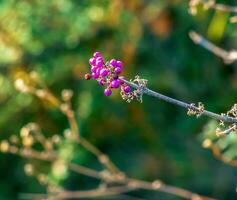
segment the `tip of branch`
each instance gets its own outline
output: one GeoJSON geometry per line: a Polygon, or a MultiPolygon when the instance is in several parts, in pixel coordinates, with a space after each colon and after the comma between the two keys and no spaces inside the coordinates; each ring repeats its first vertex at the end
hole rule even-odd
{"type": "Polygon", "coordinates": [[[202,38],[198,33],[194,31],[190,31],[189,34],[189,36],[194,43],[196,43],[196,44],[201,42],[202,38]]]}

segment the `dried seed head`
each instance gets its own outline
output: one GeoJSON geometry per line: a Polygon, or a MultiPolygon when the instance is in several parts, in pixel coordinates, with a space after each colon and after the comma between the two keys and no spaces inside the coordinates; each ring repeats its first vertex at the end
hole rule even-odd
{"type": "Polygon", "coordinates": [[[73,95],[73,91],[68,89],[64,89],[61,94],[63,101],[70,101],[73,95]]]}
{"type": "Polygon", "coordinates": [[[55,160],[57,161],[53,162],[52,167],[52,173],[56,176],[62,176],[62,175],[64,176],[67,172],[67,168],[66,163],[62,160],[55,160]]]}
{"type": "Polygon", "coordinates": [[[67,113],[70,109],[69,105],[66,103],[62,103],[64,104],[61,104],[60,108],[63,113],[67,113]]]}
{"type": "Polygon", "coordinates": [[[73,136],[72,131],[70,129],[66,129],[65,131],[64,129],[64,137],[67,138],[71,139],[73,136]]]}
{"type": "Polygon", "coordinates": [[[202,144],[203,147],[206,148],[210,148],[212,145],[212,141],[209,139],[205,139],[202,144]]]}
{"type": "Polygon", "coordinates": [[[27,136],[22,138],[22,142],[23,146],[27,148],[31,147],[34,143],[34,138],[30,135],[27,136]]]}
{"type": "Polygon", "coordinates": [[[20,135],[21,137],[25,137],[29,136],[30,130],[28,127],[22,127],[20,131],[20,135]]]}
{"type": "Polygon", "coordinates": [[[31,176],[32,176],[34,172],[34,168],[32,164],[28,163],[24,165],[24,170],[26,174],[26,175],[31,176]]]}
{"type": "Polygon", "coordinates": [[[162,186],[162,182],[158,180],[156,180],[152,182],[152,188],[154,189],[158,189],[162,186]]]}
{"type": "Polygon", "coordinates": [[[18,137],[14,135],[13,134],[10,138],[10,142],[14,144],[17,144],[19,141],[18,137]]]}
{"type": "Polygon", "coordinates": [[[23,79],[16,79],[14,83],[15,88],[21,92],[25,93],[28,92],[29,92],[29,88],[25,83],[23,79]]]}
{"type": "Polygon", "coordinates": [[[0,148],[1,152],[8,152],[9,148],[9,142],[7,140],[3,140],[0,144],[0,148]]]}
{"type": "Polygon", "coordinates": [[[232,16],[234,17],[230,17],[230,22],[233,23],[237,23],[237,16],[232,16]]]}
{"type": "Polygon", "coordinates": [[[54,144],[58,144],[62,141],[61,140],[60,136],[56,135],[53,135],[51,139],[54,144]]]}
{"type": "Polygon", "coordinates": [[[40,78],[39,79],[39,74],[35,71],[31,71],[29,74],[30,77],[33,81],[38,82],[39,82],[40,78]]]}
{"type": "Polygon", "coordinates": [[[45,98],[47,95],[47,91],[44,89],[37,89],[35,92],[36,96],[40,98],[45,98]]]}
{"type": "Polygon", "coordinates": [[[9,148],[9,152],[15,154],[19,151],[19,148],[16,146],[12,146],[12,144],[9,148]]]}
{"type": "Polygon", "coordinates": [[[46,175],[41,173],[37,176],[37,178],[40,184],[45,185],[48,183],[48,179],[46,175]]]}

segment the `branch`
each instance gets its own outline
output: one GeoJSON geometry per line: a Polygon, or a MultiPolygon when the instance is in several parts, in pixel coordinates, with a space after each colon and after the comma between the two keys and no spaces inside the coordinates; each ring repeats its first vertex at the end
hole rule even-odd
{"type": "Polygon", "coordinates": [[[225,12],[237,13],[237,7],[235,6],[231,6],[223,4],[216,3],[214,4],[210,4],[210,6],[209,7],[213,9],[225,12]]]}
{"type": "Polygon", "coordinates": [[[190,0],[189,4],[191,8],[194,7],[196,7],[198,5],[203,5],[204,7],[204,9],[211,9],[209,8],[219,11],[233,13],[237,13],[237,8],[236,6],[232,6],[219,3],[216,3],[215,0],[190,0]]]}
{"type": "Polygon", "coordinates": [[[202,146],[207,149],[210,149],[211,150],[214,157],[219,160],[225,163],[226,164],[231,165],[229,166],[237,167],[237,159],[231,158],[233,159],[229,158],[228,158],[222,155],[222,151],[219,146],[214,143],[209,139],[205,139],[203,142],[202,146]]]}
{"type": "MultiPolygon", "coordinates": [[[[124,184],[120,187],[124,189],[118,193],[118,190],[114,191],[115,190],[109,191],[101,191],[96,194],[93,192],[92,197],[90,193],[77,191],[75,192],[68,192],[66,191],[57,193],[57,197],[51,199],[58,199],[63,196],[65,199],[78,198],[83,196],[87,194],[87,198],[97,197],[102,196],[108,196],[115,195],[138,189],[150,190],[162,192],[175,195],[183,198],[192,200],[196,198],[202,200],[215,200],[212,198],[206,197],[175,186],[168,185],[158,180],[152,181],[154,182],[149,182],[131,178],[127,178],[125,177],[122,179],[112,174],[102,174],[104,173],[84,166],[73,163],[68,163],[68,167],[73,171],[79,174],[85,175],[85,176],[101,180],[107,183],[124,184]]],[[[59,158],[57,154],[52,154],[52,152],[49,154],[43,154],[40,152],[33,150],[29,150],[27,151],[23,151],[19,153],[9,151],[10,153],[17,154],[23,157],[36,159],[48,162],[51,162],[56,160],[59,158]]],[[[24,199],[27,199],[27,194],[26,193],[24,199]]],[[[36,193],[35,199],[39,197],[36,193]]],[[[48,195],[42,194],[46,197],[48,195]]],[[[33,199],[30,196],[28,198],[33,199]]]]}
{"type": "MultiPolygon", "coordinates": [[[[81,137],[74,113],[71,107],[69,100],[71,97],[68,92],[64,92],[62,101],[55,96],[46,88],[40,89],[26,86],[18,81],[18,88],[25,89],[22,91],[28,91],[40,98],[52,103],[54,106],[59,108],[61,112],[67,116],[71,132],[64,137],[70,137],[70,139],[74,139],[87,150],[96,156],[99,161],[104,167],[106,171],[99,171],[83,166],[72,163],[67,163],[69,168],[73,171],[83,175],[101,180],[104,183],[110,184],[112,183],[120,186],[104,188],[108,190],[95,189],[91,191],[77,191],[73,192],[67,191],[63,191],[53,194],[46,195],[46,199],[59,199],[61,198],[68,199],[85,197],[92,198],[96,197],[116,195],[128,192],[136,189],[153,190],[172,194],[186,199],[195,200],[214,200],[211,198],[202,196],[184,189],[167,185],[158,180],[152,182],[148,182],[134,179],[128,177],[112,162],[108,156],[103,153],[95,146],[86,139],[81,137]]],[[[18,152],[17,150],[7,143],[2,145],[4,152],[8,152],[20,155],[27,158],[35,158],[50,162],[58,159],[59,157],[55,151],[51,149],[50,152],[40,152],[30,149],[18,152]]],[[[124,80],[129,85],[137,89],[141,89],[143,93],[163,99],[171,103],[193,110],[200,111],[199,108],[165,96],[148,89],[149,88],[144,88],[135,84],[124,80]]],[[[211,115],[215,116],[216,119],[220,119],[216,113],[207,112],[211,115]]]]}
{"type": "MultiPolygon", "coordinates": [[[[164,183],[159,180],[156,180],[152,182],[143,181],[131,178],[120,179],[116,176],[112,174],[103,175],[103,173],[93,169],[73,163],[69,163],[68,166],[71,170],[77,173],[93,178],[101,180],[108,183],[124,184],[118,188],[121,190],[114,190],[114,188],[111,190],[103,190],[103,191],[96,189],[92,192],[84,191],[80,191],[72,192],[66,191],[57,193],[55,197],[53,194],[53,196],[45,194],[38,195],[36,194],[23,194],[22,198],[27,199],[38,199],[46,196],[51,197],[47,199],[59,199],[63,197],[65,199],[79,198],[85,197],[90,198],[106,196],[111,196],[116,195],[134,190],[140,189],[157,191],[172,194],[183,198],[192,200],[196,198],[202,200],[215,200],[212,198],[206,197],[189,191],[184,189],[173,186],[168,185],[164,183]]],[[[37,159],[44,161],[50,162],[59,158],[57,154],[50,155],[50,154],[46,155],[34,150],[28,150],[30,151],[25,151],[21,153],[9,152],[12,153],[17,154],[23,157],[37,159]]]]}
{"type": "Polygon", "coordinates": [[[130,188],[126,186],[113,186],[115,187],[101,188],[88,190],[76,191],[65,191],[54,194],[48,194],[50,195],[44,194],[22,194],[21,193],[20,198],[25,199],[33,199],[38,200],[42,199],[49,200],[53,200],[72,199],[91,198],[106,197],[110,197],[122,194],[123,193],[128,192],[135,189],[136,188],[130,188]]]}
{"type": "Polygon", "coordinates": [[[71,191],[73,192],[67,191],[63,192],[52,195],[47,194],[31,193],[22,193],[19,195],[19,199],[28,200],[28,199],[33,200],[52,200],[69,199],[67,198],[74,199],[79,199],[84,198],[88,199],[93,198],[101,198],[115,197],[116,195],[116,199],[120,199],[139,200],[143,200],[143,198],[134,197],[123,193],[128,192],[132,190],[133,189],[128,190],[128,188],[121,186],[120,187],[116,186],[118,187],[103,188],[99,188],[87,190],[75,191],[71,191]],[[112,189],[112,191],[109,190],[112,189]]]}
{"type": "MultiPolygon", "coordinates": [[[[192,104],[186,103],[182,101],[178,100],[175,99],[164,95],[147,88],[146,87],[142,88],[138,85],[132,82],[122,79],[125,83],[131,87],[136,88],[134,89],[142,90],[142,93],[145,94],[149,95],[169,103],[182,107],[186,109],[190,109],[199,112],[200,110],[200,108],[192,104]]],[[[232,117],[227,116],[223,116],[210,111],[204,110],[200,113],[203,115],[205,115],[211,118],[225,122],[230,123],[237,123],[237,119],[232,117]]]]}
{"type": "Polygon", "coordinates": [[[199,34],[193,31],[192,30],[189,34],[189,35],[193,42],[201,46],[214,54],[219,57],[222,58],[225,63],[230,64],[236,61],[237,59],[237,51],[235,50],[233,50],[227,51],[217,46],[206,39],[199,34]]]}
{"type": "Polygon", "coordinates": [[[96,157],[101,164],[111,172],[118,175],[119,176],[123,176],[123,174],[110,159],[107,155],[103,154],[98,148],[90,143],[87,139],[82,137],[80,134],[79,128],[76,120],[74,111],[72,110],[70,101],[66,100],[68,101],[63,102],[54,95],[48,88],[41,84],[44,88],[42,89],[30,88],[29,92],[41,99],[42,99],[46,100],[56,107],[67,117],[72,135],[70,137],[75,140],[89,152],[96,156],[96,157]]]}

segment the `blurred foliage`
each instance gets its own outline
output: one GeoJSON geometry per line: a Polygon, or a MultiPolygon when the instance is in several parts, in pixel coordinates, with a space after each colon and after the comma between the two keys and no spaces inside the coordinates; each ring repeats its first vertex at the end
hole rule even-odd
{"type": "MultiPolygon", "coordinates": [[[[62,136],[64,131],[68,126],[67,120],[51,105],[27,94],[21,94],[14,89],[14,80],[21,78],[30,83],[28,72],[37,71],[58,97],[64,88],[70,88],[74,91],[73,103],[81,133],[90,141],[110,156],[115,163],[130,176],[148,180],[159,178],[168,183],[220,199],[236,199],[236,183],[237,169],[227,165],[213,157],[212,153],[203,149],[197,137],[205,124],[206,118],[197,119],[188,117],[183,110],[146,96],[142,104],[135,102],[129,104],[122,101],[117,92],[109,98],[105,98],[102,91],[94,81],[83,81],[83,76],[88,70],[88,60],[94,51],[100,51],[108,59],[114,57],[123,60],[125,64],[124,75],[129,79],[138,74],[143,78],[149,79],[148,86],[167,95],[189,102],[203,102],[206,108],[219,113],[224,112],[236,102],[237,76],[236,63],[225,66],[220,59],[193,43],[188,37],[188,32],[193,29],[201,33],[212,41],[226,49],[237,48],[236,26],[228,21],[229,14],[201,9],[195,17],[188,14],[188,2],[178,0],[168,1],[148,0],[99,0],[53,0],[49,1],[35,0],[1,0],[0,5],[0,105],[0,140],[17,134],[24,125],[33,121],[38,123],[47,137],[57,134],[62,136]]],[[[24,174],[24,165],[27,161],[16,156],[0,153],[0,199],[17,199],[20,193],[44,192],[45,188],[38,183],[35,179],[24,174]]],[[[64,171],[65,173],[57,174],[49,170],[47,163],[32,160],[31,163],[35,164],[42,170],[46,170],[52,182],[72,190],[90,188],[98,182],[64,171]]],[[[99,169],[94,157],[77,147],[76,151],[73,143],[66,141],[58,150],[70,160],[99,169]]],[[[236,156],[236,137],[232,134],[225,138],[218,139],[217,143],[222,150],[229,146],[231,157],[236,156]]],[[[170,195],[158,193],[150,193],[139,191],[139,195],[147,199],[179,199],[170,195]]],[[[211,122],[201,135],[203,139],[216,140],[214,133],[215,122],[211,122]]],[[[225,1],[221,2],[237,6],[237,1],[225,1]]]]}
{"type": "Polygon", "coordinates": [[[217,122],[215,121],[210,121],[210,122],[206,124],[204,129],[200,136],[203,141],[203,147],[206,148],[210,148],[213,150],[213,154],[220,158],[221,159],[228,164],[229,162],[229,164],[233,163],[233,166],[237,166],[235,160],[237,156],[237,138],[236,131],[233,132],[227,135],[220,138],[221,137],[217,137],[216,132],[217,127],[219,126],[217,122]]]}

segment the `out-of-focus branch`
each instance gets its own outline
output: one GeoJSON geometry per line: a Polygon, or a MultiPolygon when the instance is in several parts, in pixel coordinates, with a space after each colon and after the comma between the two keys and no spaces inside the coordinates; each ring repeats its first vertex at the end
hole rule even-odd
{"type": "MultiPolygon", "coordinates": [[[[106,176],[97,171],[74,164],[69,164],[70,168],[71,169],[75,171],[76,168],[80,174],[82,172],[87,172],[83,174],[96,178],[99,178],[105,181],[113,182],[115,183],[126,184],[128,188],[124,188],[125,192],[130,190],[133,189],[138,189],[155,190],[176,195],[182,197],[186,199],[194,200],[198,199],[205,200],[212,200],[212,198],[201,196],[192,192],[176,187],[167,185],[158,180],[155,181],[150,183],[151,182],[142,181],[134,179],[127,178],[124,173],[119,170],[115,164],[111,161],[107,155],[103,153],[96,147],[84,138],[80,137],[81,138],[77,138],[78,143],[80,144],[86,149],[90,152],[94,154],[97,158],[111,173],[106,176]]],[[[74,122],[75,121],[74,114],[72,114],[70,119],[69,117],[69,123],[72,118],[74,122]]],[[[79,129],[76,123],[75,122],[76,129],[79,130],[79,129]]],[[[68,107],[70,112],[74,112],[69,108],[71,107],[68,107]]],[[[198,110],[200,108],[196,107],[194,107],[198,110]]],[[[69,197],[67,198],[73,198],[73,196],[69,197]]],[[[53,96],[52,92],[51,94],[50,92],[51,96],[53,96]]],[[[61,194],[57,195],[61,197],[61,194]]],[[[190,108],[190,106],[186,108],[190,108]]],[[[72,125],[71,128],[73,129],[72,125]]],[[[68,116],[67,113],[66,116],[68,116]]]]}
{"type": "Polygon", "coordinates": [[[189,5],[191,10],[194,10],[196,6],[201,5],[205,6],[204,7],[204,9],[212,9],[224,12],[236,13],[237,15],[237,6],[232,6],[219,3],[215,3],[217,2],[214,0],[190,0],[189,5]]]}
{"type": "MultiPolygon", "coordinates": [[[[39,199],[46,196],[50,198],[45,199],[60,199],[85,198],[83,197],[92,198],[106,196],[111,196],[116,195],[127,192],[133,190],[141,189],[148,190],[152,190],[172,194],[186,199],[195,200],[215,200],[212,198],[206,197],[189,191],[184,189],[168,185],[164,183],[159,180],[156,180],[152,182],[143,181],[131,178],[125,177],[123,179],[119,178],[115,175],[108,173],[101,172],[90,168],[73,163],[69,163],[68,166],[71,170],[79,174],[98,179],[108,183],[114,183],[122,185],[119,188],[122,190],[116,190],[108,188],[105,190],[96,189],[91,191],[97,191],[99,194],[91,193],[87,193],[87,191],[83,192],[78,191],[74,192],[63,191],[53,195],[39,195],[34,196],[34,194],[25,194],[23,199],[39,199]]],[[[23,157],[28,158],[41,160],[45,161],[50,162],[57,160],[58,156],[56,152],[52,153],[44,153],[33,150],[26,150],[19,153],[15,153],[14,149],[10,146],[9,152],[11,153],[17,154],[23,157]],[[11,149],[12,148],[12,152],[11,149]]]]}
{"type": "Polygon", "coordinates": [[[211,147],[212,152],[216,159],[217,158],[219,160],[220,160],[225,163],[234,167],[237,167],[237,160],[235,160],[227,159],[226,157],[222,156],[221,149],[220,151],[219,147],[213,144],[211,147]]]}
{"type": "Polygon", "coordinates": [[[235,159],[230,159],[222,155],[222,150],[214,143],[209,139],[205,139],[202,144],[204,148],[207,148],[211,150],[214,157],[219,160],[223,162],[228,165],[235,167],[237,167],[237,160],[235,159]]]}
{"type": "Polygon", "coordinates": [[[116,186],[105,188],[101,188],[84,191],[75,191],[73,192],[65,191],[50,195],[38,194],[23,194],[22,193],[21,198],[28,199],[33,199],[37,200],[41,199],[48,200],[71,199],[90,198],[115,196],[121,194],[131,191],[139,189],[151,190],[155,190],[163,192],[168,193],[174,194],[186,199],[195,200],[214,200],[214,199],[207,197],[200,196],[189,191],[174,187],[165,185],[165,186],[159,188],[154,186],[153,185],[153,184],[141,181],[137,181],[133,180],[133,182],[126,184],[128,185],[120,186],[116,186]]]}
{"type": "MultiPolygon", "coordinates": [[[[123,174],[109,158],[109,157],[101,152],[97,147],[93,145],[86,139],[79,135],[79,128],[77,124],[74,112],[71,108],[71,106],[68,101],[68,104],[62,103],[61,102],[59,107],[63,114],[64,113],[65,114],[68,120],[70,126],[71,132],[72,130],[73,135],[72,135],[75,140],[87,150],[91,153],[95,155],[100,163],[112,173],[113,173],[119,176],[123,176],[123,174]]],[[[50,95],[53,96],[53,95],[50,91],[50,95]]]]}
{"type": "Polygon", "coordinates": [[[209,6],[210,8],[221,11],[226,12],[237,13],[237,8],[236,6],[232,6],[218,3],[215,3],[215,1],[211,1],[214,3],[210,3],[209,6]]]}
{"type": "Polygon", "coordinates": [[[114,163],[110,160],[108,156],[104,154],[96,147],[80,135],[79,128],[76,121],[75,114],[71,107],[71,105],[69,101],[63,102],[55,96],[54,95],[48,88],[37,90],[34,88],[30,88],[30,92],[40,98],[46,100],[50,102],[55,106],[58,107],[61,112],[67,117],[72,135],[71,134],[72,139],[74,139],[88,151],[96,156],[100,163],[112,173],[116,174],[119,176],[123,176],[123,173],[119,171],[119,170],[114,163]]]}
{"type": "Polygon", "coordinates": [[[235,50],[233,50],[227,51],[217,46],[211,42],[209,41],[199,34],[197,32],[191,31],[189,34],[189,35],[193,42],[201,46],[214,54],[219,57],[222,58],[225,63],[230,64],[236,61],[237,59],[237,51],[235,50]]]}
{"type": "MultiPolygon", "coordinates": [[[[158,191],[175,195],[190,200],[214,200],[211,198],[202,196],[184,189],[167,185],[159,180],[156,180],[152,182],[148,182],[130,178],[115,165],[106,154],[102,153],[97,147],[81,136],[79,130],[73,110],[72,110],[70,101],[72,93],[68,91],[64,91],[62,94],[62,101],[58,98],[46,87],[42,85],[40,89],[32,86],[25,85],[23,81],[18,80],[16,84],[17,88],[24,92],[29,92],[35,95],[41,99],[49,102],[60,110],[68,119],[70,127],[70,130],[66,137],[76,141],[83,147],[91,153],[94,154],[106,170],[98,171],[94,169],[76,164],[71,162],[67,163],[68,168],[76,173],[100,180],[108,185],[104,190],[99,189],[95,189],[88,191],[77,191],[73,192],[61,190],[51,194],[41,196],[40,198],[47,199],[69,199],[86,197],[89,198],[94,198],[98,197],[119,195],[134,190],[141,189],[158,191]],[[112,183],[118,186],[111,186],[112,183]]],[[[43,152],[39,152],[31,148],[27,150],[20,151],[6,142],[1,145],[4,152],[14,153],[27,158],[33,158],[50,162],[60,159],[60,157],[54,149],[50,149],[50,151],[44,150],[43,152]]],[[[142,90],[146,94],[160,98],[164,98],[169,102],[191,109],[201,112],[200,108],[178,101],[157,93],[146,88],[142,88],[142,90]]],[[[137,84],[128,82],[131,87],[141,89],[137,84]]],[[[219,115],[207,112],[213,117],[218,119],[219,115]]],[[[28,132],[22,134],[28,136],[28,132]]]]}
{"type": "Polygon", "coordinates": [[[22,194],[21,193],[20,198],[24,199],[43,200],[41,199],[48,200],[53,200],[72,199],[90,198],[109,197],[116,196],[126,192],[128,192],[135,189],[136,188],[130,188],[126,186],[113,186],[115,187],[101,188],[88,190],[76,191],[65,191],[55,194],[48,194],[50,195],[44,194],[22,194]]]}

